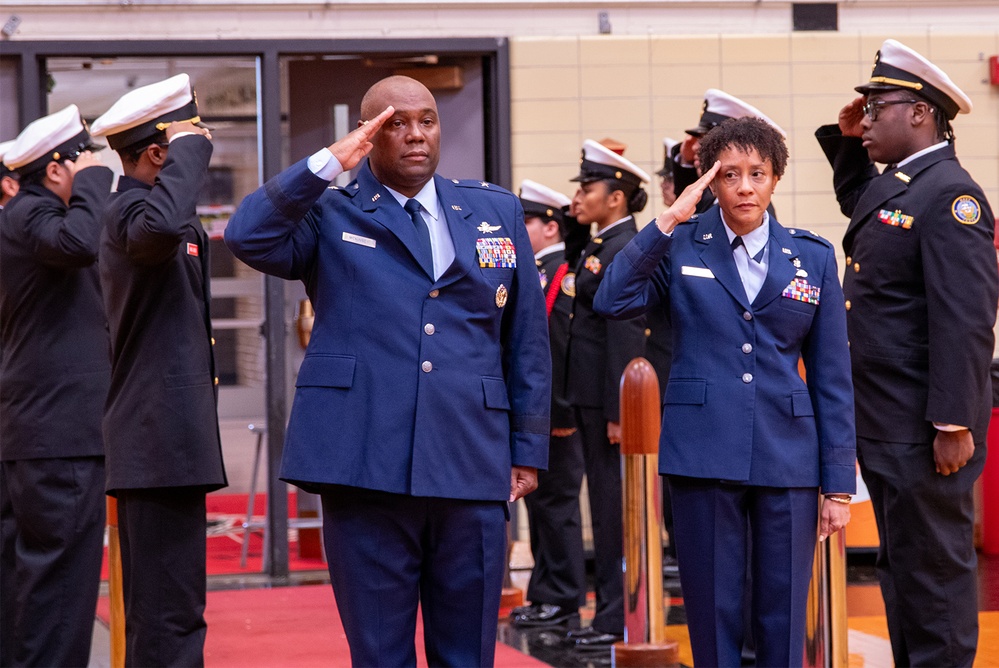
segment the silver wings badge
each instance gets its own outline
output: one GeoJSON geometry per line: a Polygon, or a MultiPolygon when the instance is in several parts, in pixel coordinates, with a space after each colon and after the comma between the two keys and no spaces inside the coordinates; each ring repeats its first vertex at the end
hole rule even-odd
{"type": "Polygon", "coordinates": [[[475,229],[481,233],[493,233],[501,229],[501,226],[497,225],[496,226],[490,225],[484,221],[475,229]]]}

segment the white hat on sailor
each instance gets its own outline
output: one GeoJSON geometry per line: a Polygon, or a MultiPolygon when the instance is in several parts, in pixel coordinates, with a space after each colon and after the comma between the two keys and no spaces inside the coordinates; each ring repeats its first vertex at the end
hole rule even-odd
{"type": "Polygon", "coordinates": [[[779,131],[783,138],[787,138],[786,132],[771,119],[755,107],[739,99],[720,90],[712,88],[706,91],[703,106],[703,110],[698,125],[694,128],[686,130],[687,134],[697,137],[702,136],[725,120],[746,117],[756,117],[763,120],[779,131]]]}
{"type": "Polygon", "coordinates": [[[95,136],[106,136],[111,147],[116,150],[124,149],[156,136],[173,122],[190,122],[201,125],[196,98],[188,74],[182,73],[167,79],[132,90],[117,100],[107,112],[94,121],[92,131],[95,136]]]}
{"type": "Polygon", "coordinates": [[[561,225],[564,220],[564,213],[563,209],[571,204],[571,200],[563,194],[535,181],[524,179],[521,184],[519,197],[524,211],[525,218],[538,217],[547,220],[554,220],[561,225]]]}
{"type": "Polygon", "coordinates": [[[643,184],[650,182],[650,177],[646,172],[630,161],[594,140],[586,139],[583,145],[580,166],[580,173],[570,181],[585,183],[598,180],[613,179],[641,188],[643,184]]]}
{"type": "Polygon", "coordinates": [[[51,161],[75,160],[83,152],[89,150],[98,150],[104,147],[92,144],[91,137],[76,105],[72,104],[59,111],[38,119],[26,126],[14,141],[13,145],[5,153],[3,159],[5,165],[23,175],[30,174],[45,168],[51,161]]]}
{"type": "Polygon", "coordinates": [[[15,140],[14,139],[0,143],[0,177],[8,175],[11,171],[3,161],[6,154],[14,144],[15,140]]]}
{"type": "Polygon", "coordinates": [[[661,177],[665,177],[672,176],[673,172],[673,162],[672,155],[674,147],[680,143],[676,140],[669,137],[663,137],[664,155],[664,160],[663,167],[655,173],[661,177]]]}
{"type": "Polygon", "coordinates": [[[865,95],[873,91],[896,90],[903,89],[908,90],[942,109],[948,120],[952,120],[958,113],[971,113],[972,103],[969,97],[938,67],[917,52],[894,39],[886,39],[882,45],[876,56],[871,78],[868,83],[857,86],[855,90],[865,95]]]}

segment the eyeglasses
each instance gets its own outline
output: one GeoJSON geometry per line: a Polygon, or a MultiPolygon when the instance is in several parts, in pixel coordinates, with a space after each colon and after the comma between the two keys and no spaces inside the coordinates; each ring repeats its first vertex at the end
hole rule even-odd
{"type": "Polygon", "coordinates": [[[907,100],[878,100],[866,102],[863,106],[863,110],[870,119],[873,122],[877,121],[880,108],[887,106],[901,104],[912,104],[917,102],[920,100],[911,99],[907,100]]]}

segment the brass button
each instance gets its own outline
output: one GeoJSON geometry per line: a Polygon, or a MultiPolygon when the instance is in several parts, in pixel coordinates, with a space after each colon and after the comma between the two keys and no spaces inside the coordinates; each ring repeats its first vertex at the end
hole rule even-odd
{"type": "Polygon", "coordinates": [[[424,361],[421,366],[421,367],[423,371],[428,373],[432,371],[433,370],[433,366],[431,362],[429,361],[424,361]]]}
{"type": "Polygon", "coordinates": [[[211,345],[213,345],[213,347],[216,343],[216,339],[213,337],[211,337],[211,345]]]}
{"type": "Polygon", "coordinates": [[[850,300],[846,300],[845,303],[845,309],[848,311],[850,311],[852,307],[852,304],[850,300]]]}
{"type": "Polygon", "coordinates": [[[647,328],[645,330],[645,336],[647,337],[651,336],[651,329],[647,328]]]}
{"type": "Polygon", "coordinates": [[[846,260],[847,265],[852,264],[852,257],[847,255],[846,260]]]}
{"type": "Polygon", "coordinates": [[[219,383],[219,379],[220,378],[216,377],[214,379],[214,385],[216,385],[216,387],[219,383]]]}
{"type": "Polygon", "coordinates": [[[859,262],[853,265],[854,271],[858,274],[860,270],[860,266],[859,262]]]}
{"type": "Polygon", "coordinates": [[[574,313],[570,313],[569,315],[569,319],[572,320],[574,317],[574,313]]]}
{"type": "Polygon", "coordinates": [[[438,289],[434,289],[430,291],[429,296],[432,298],[437,298],[439,295],[439,291],[438,289]]]}
{"type": "Polygon", "coordinates": [[[425,333],[428,335],[433,335],[435,332],[435,326],[431,323],[427,323],[424,328],[425,333]]]}

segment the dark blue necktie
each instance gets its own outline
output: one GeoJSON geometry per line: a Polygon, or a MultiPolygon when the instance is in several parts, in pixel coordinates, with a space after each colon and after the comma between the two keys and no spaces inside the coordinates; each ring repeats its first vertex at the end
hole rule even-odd
{"type": "Polygon", "coordinates": [[[415,199],[410,199],[405,203],[404,208],[410,215],[416,229],[419,245],[419,255],[418,260],[431,276],[434,274],[432,248],[429,229],[421,213],[421,204],[415,199]]]}
{"type": "MultiPolygon", "coordinates": [[[[744,246],[744,242],[741,236],[736,235],[731,243],[731,247],[733,252],[740,246],[744,246]]],[[[761,263],[763,256],[764,249],[762,249],[754,256],[751,257],[756,263],[761,263]]],[[[748,246],[747,248],[747,254],[748,252],[748,246]]]]}

